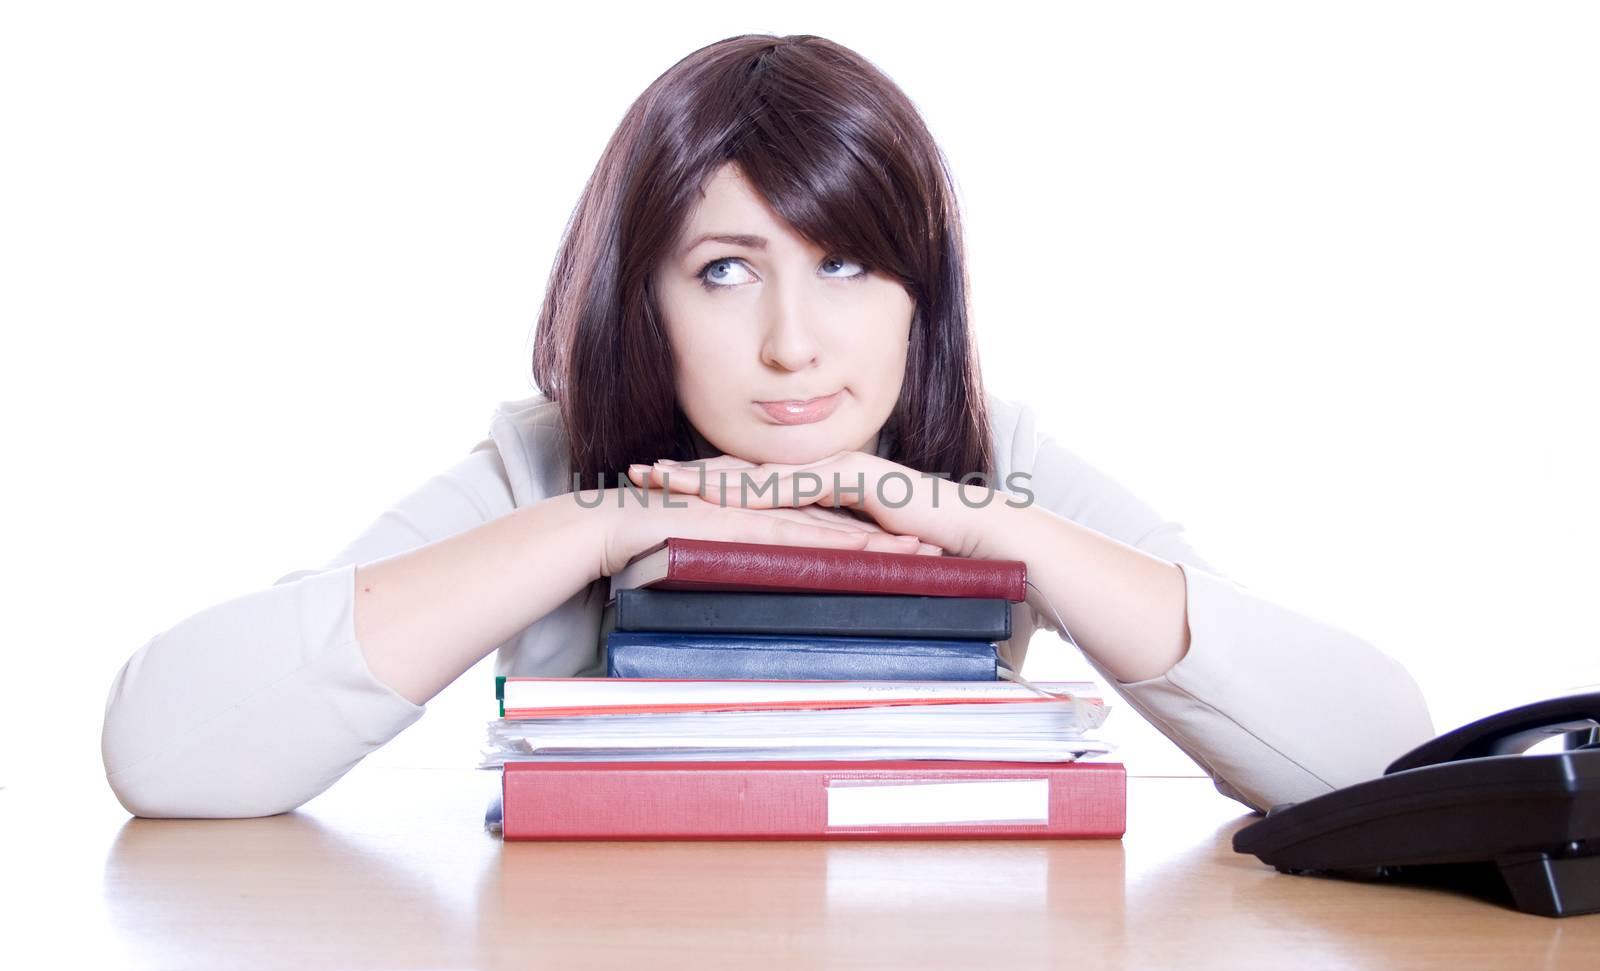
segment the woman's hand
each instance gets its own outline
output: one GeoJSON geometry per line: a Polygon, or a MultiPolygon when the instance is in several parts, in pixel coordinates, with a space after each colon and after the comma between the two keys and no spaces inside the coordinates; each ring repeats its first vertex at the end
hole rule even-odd
{"type": "MultiPolygon", "coordinates": [[[[742,508],[722,505],[694,496],[648,487],[642,496],[634,490],[617,488],[600,490],[591,489],[565,497],[582,505],[578,513],[602,516],[601,576],[612,576],[637,555],[672,536],[730,542],[936,554],[942,551],[920,542],[916,536],[896,536],[841,511],[818,508],[742,508]]],[[[636,465],[629,475],[634,481],[646,467],[636,465]]]]}
{"type": "Polygon", "coordinates": [[[659,462],[652,466],[633,466],[628,473],[631,481],[734,509],[764,510],[795,509],[837,513],[837,506],[859,511],[889,534],[919,537],[921,544],[960,556],[972,556],[987,506],[1002,504],[1007,494],[980,486],[964,486],[861,451],[843,451],[802,466],[771,463],[758,465],[729,454],[691,463],[659,462]]]}

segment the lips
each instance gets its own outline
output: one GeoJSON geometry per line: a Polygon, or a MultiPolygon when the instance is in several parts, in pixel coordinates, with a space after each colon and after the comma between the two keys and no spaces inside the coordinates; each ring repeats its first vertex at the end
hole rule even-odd
{"type": "Polygon", "coordinates": [[[842,397],[842,390],[825,396],[801,400],[763,401],[755,403],[771,418],[782,424],[806,424],[822,420],[830,415],[837,406],[842,397]]]}

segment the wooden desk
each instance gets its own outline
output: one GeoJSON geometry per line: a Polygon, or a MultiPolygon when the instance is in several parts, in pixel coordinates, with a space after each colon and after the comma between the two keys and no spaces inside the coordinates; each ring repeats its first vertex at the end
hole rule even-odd
{"type": "Polygon", "coordinates": [[[1600,915],[1557,920],[1526,915],[1450,892],[1285,876],[1229,849],[1230,834],[1251,818],[1199,778],[1131,779],[1129,831],[1124,841],[1009,841],[841,843],[502,843],[481,828],[482,812],[498,780],[490,771],[359,768],[297,813],[251,820],[137,820],[126,816],[99,779],[82,779],[60,791],[20,783],[0,792],[0,871],[9,901],[0,953],[8,967],[167,968],[346,967],[350,968],[581,967],[986,967],[1201,968],[1600,967],[1600,915]]]}

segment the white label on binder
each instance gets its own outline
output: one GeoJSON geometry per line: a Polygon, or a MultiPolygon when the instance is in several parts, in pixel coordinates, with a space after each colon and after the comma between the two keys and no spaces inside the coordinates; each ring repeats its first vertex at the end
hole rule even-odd
{"type": "Polygon", "coordinates": [[[919,782],[884,784],[848,782],[828,786],[828,826],[910,826],[965,823],[972,824],[1007,822],[1048,823],[1048,779],[919,782]]]}

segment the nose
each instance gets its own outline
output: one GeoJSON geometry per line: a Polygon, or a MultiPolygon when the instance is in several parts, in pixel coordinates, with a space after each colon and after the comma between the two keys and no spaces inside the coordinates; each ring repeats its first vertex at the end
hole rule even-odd
{"type": "Polygon", "coordinates": [[[815,326],[817,308],[811,305],[802,286],[771,285],[765,288],[762,311],[764,331],[762,350],[762,360],[771,366],[795,372],[814,364],[819,350],[815,326]]]}

